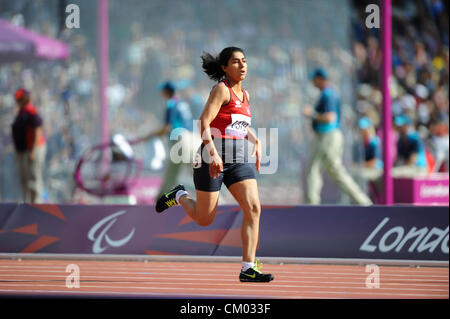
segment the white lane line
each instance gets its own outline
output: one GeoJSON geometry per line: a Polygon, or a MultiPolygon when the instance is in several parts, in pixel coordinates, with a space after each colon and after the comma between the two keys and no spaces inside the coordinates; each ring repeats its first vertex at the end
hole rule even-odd
{"type": "MultiPolygon", "coordinates": [[[[448,277],[439,277],[442,278],[447,278],[443,280],[426,277],[422,278],[403,278],[388,276],[381,275],[380,278],[381,281],[393,280],[403,282],[403,281],[410,282],[417,282],[430,281],[434,283],[442,282],[444,283],[448,283],[448,277]]],[[[176,272],[178,273],[168,272],[156,272],[152,273],[147,274],[156,276],[163,275],[168,275],[182,277],[190,276],[201,277],[209,277],[216,278],[215,276],[202,273],[184,273],[176,272]]],[[[290,280],[297,279],[306,279],[304,278],[313,279],[323,279],[325,276],[305,276],[300,274],[294,275],[285,275],[284,273],[280,273],[274,272],[274,276],[278,278],[289,278],[290,280]]],[[[42,270],[37,273],[32,270],[22,270],[19,272],[26,273],[30,273],[37,276],[42,275],[53,273],[61,274],[66,272],[54,270],[42,270]]],[[[336,279],[359,280],[366,282],[367,274],[356,277],[340,276],[326,277],[329,278],[336,279]]],[[[92,271],[88,272],[92,275],[97,274],[119,274],[132,275],[134,274],[129,272],[107,271],[98,271],[92,271]]],[[[232,274],[226,273],[221,273],[221,277],[236,277],[237,273],[232,274]]],[[[135,275],[145,275],[145,272],[140,272],[135,275]]],[[[80,268],[80,274],[87,272],[80,268]]],[[[0,274],[3,272],[11,271],[9,270],[0,270],[0,274]]]]}
{"type": "MultiPolygon", "coordinates": [[[[328,285],[324,286],[316,285],[280,285],[271,283],[269,288],[275,287],[284,288],[301,288],[332,289],[352,289],[356,290],[367,289],[364,285],[356,286],[358,287],[346,286],[336,286],[328,285]]],[[[405,292],[410,291],[444,292],[448,292],[450,289],[436,289],[431,287],[427,289],[425,288],[395,287],[387,287],[386,288],[384,284],[380,284],[380,288],[376,290],[401,290],[405,292]]],[[[150,284],[167,285],[165,286],[174,285],[183,285],[181,286],[190,285],[199,285],[199,282],[163,282],[157,281],[159,282],[140,282],[145,286],[150,284]]],[[[112,283],[117,284],[121,284],[138,283],[134,281],[109,281],[91,280],[87,281],[80,278],[80,285],[89,282],[95,282],[99,284],[108,284],[112,283]]],[[[232,283],[203,282],[201,285],[204,286],[227,286],[236,287],[236,280],[232,283]]],[[[30,282],[26,280],[19,280],[15,281],[6,281],[0,282],[0,287],[3,283],[5,285],[18,284],[28,282],[30,282]]],[[[33,281],[33,285],[40,282],[50,282],[50,280],[44,280],[40,281],[33,281]]],[[[52,280],[55,281],[65,282],[65,280],[52,280]]]]}
{"type": "MultiPolygon", "coordinates": [[[[363,278],[367,278],[367,272],[355,273],[325,272],[321,273],[316,272],[294,271],[272,270],[282,275],[298,275],[296,276],[311,275],[309,274],[316,275],[318,274],[323,275],[336,275],[352,277],[363,278]]],[[[156,272],[161,270],[166,271],[171,271],[165,267],[158,268],[154,267],[154,268],[145,269],[141,269],[136,272],[130,272],[130,269],[124,268],[120,268],[124,271],[112,271],[108,268],[107,270],[102,270],[103,272],[120,274],[118,273],[128,273],[126,274],[134,273],[141,274],[147,272],[156,272]]],[[[19,271],[22,272],[36,272],[34,267],[28,267],[25,269],[12,269],[10,266],[5,268],[0,268],[0,273],[3,272],[19,271]]],[[[416,278],[449,278],[448,273],[443,275],[434,275],[418,274],[412,275],[416,278]]],[[[393,277],[406,277],[410,278],[412,276],[409,274],[386,274],[380,269],[380,276],[384,278],[393,277]]],[[[65,266],[62,270],[60,266],[59,268],[52,270],[44,268],[44,269],[39,268],[38,272],[42,272],[45,273],[65,271],[65,266]]],[[[206,269],[197,269],[183,269],[184,273],[194,273],[199,272],[204,273],[206,269]]],[[[99,272],[99,268],[90,268],[80,267],[80,271],[89,272],[99,272]]],[[[178,273],[180,273],[178,268],[172,269],[178,273]]],[[[238,267],[236,271],[240,271],[238,267]]],[[[231,271],[229,268],[226,270],[231,271]]],[[[196,275],[195,273],[190,275],[196,275]]]]}
{"type": "MultiPolygon", "coordinates": [[[[171,266],[154,265],[142,263],[139,267],[119,267],[117,266],[107,267],[107,269],[120,271],[125,270],[129,271],[134,270],[139,271],[147,269],[163,269],[167,270],[171,269],[178,270],[182,269],[189,271],[203,271],[200,269],[205,267],[196,267],[196,265],[182,266],[175,265],[171,266]]],[[[400,271],[402,276],[416,275],[417,276],[428,276],[428,274],[437,276],[442,275],[448,275],[448,269],[435,269],[441,271],[433,271],[433,269],[427,269],[419,268],[422,270],[406,271],[408,269],[400,269],[394,272],[388,271],[382,267],[380,267],[380,272],[389,275],[399,275],[400,271]]],[[[306,273],[329,274],[343,274],[354,275],[355,271],[349,268],[347,272],[334,272],[312,271],[307,271],[300,269],[283,269],[283,266],[275,267],[272,265],[267,265],[265,269],[273,271],[277,270],[282,271],[285,273],[296,273],[301,272],[306,273]]],[[[0,269],[4,268],[8,269],[13,268],[36,269],[58,269],[65,268],[67,264],[72,263],[72,262],[68,262],[61,265],[56,265],[52,266],[46,265],[0,265],[0,269]]],[[[231,266],[221,266],[207,265],[207,269],[218,269],[229,270],[231,266]]],[[[94,266],[91,264],[84,265],[75,261],[74,263],[86,269],[98,269],[98,266],[94,266]]],[[[360,273],[365,274],[365,267],[359,267],[360,273]]],[[[237,265],[233,268],[239,269],[241,265],[237,265]]]]}
{"type": "MultiPolygon", "coordinates": [[[[83,289],[88,288],[115,289],[119,289],[156,290],[164,290],[191,291],[189,290],[198,291],[217,291],[217,289],[209,288],[200,288],[196,287],[192,288],[186,287],[153,287],[129,286],[125,287],[117,286],[106,286],[86,285],[82,285],[83,289]]],[[[356,292],[352,294],[355,295],[384,296],[398,297],[402,296],[417,297],[435,297],[439,298],[444,297],[448,298],[448,294],[419,294],[397,293],[383,293],[374,290],[373,292],[356,292]]],[[[221,291],[228,291],[250,293],[248,292],[259,293],[265,293],[261,295],[277,293],[290,294],[296,291],[282,290],[269,290],[253,289],[246,287],[246,289],[228,288],[221,288],[221,291]]],[[[301,294],[349,294],[348,292],[342,291],[302,291],[301,294]]],[[[13,287],[29,287],[29,285],[13,284],[15,285],[0,285],[0,288],[13,287]]],[[[55,287],[55,285],[36,284],[32,287],[55,287]]]]}
{"type": "MultiPolygon", "coordinates": [[[[97,292],[93,291],[79,291],[57,290],[20,290],[4,289],[0,289],[0,297],[2,292],[10,293],[9,296],[18,294],[27,295],[35,294],[48,295],[55,294],[79,295],[83,296],[87,294],[90,294],[102,296],[119,295],[124,297],[133,296],[153,296],[176,297],[185,298],[187,295],[183,293],[175,293],[171,292],[163,294],[151,292],[126,292],[104,291],[97,292]]],[[[188,297],[202,297],[207,298],[222,297],[226,298],[235,297],[235,295],[215,294],[189,294],[188,297]]],[[[261,299],[265,299],[260,296],[253,295],[243,295],[238,298],[261,299]]],[[[319,299],[327,299],[325,296],[319,299]]],[[[288,296],[290,297],[285,298],[297,298],[288,296]]],[[[301,296],[299,298],[307,298],[301,296]]]]}
{"type": "MultiPolygon", "coordinates": [[[[93,254],[58,254],[44,253],[32,254],[10,253],[0,253],[0,259],[18,259],[38,261],[54,261],[69,260],[98,261],[133,262],[178,262],[211,262],[220,263],[241,262],[241,256],[219,256],[181,255],[177,256],[169,255],[144,255],[140,254],[136,255],[93,254]]],[[[356,266],[354,265],[363,266],[369,264],[377,264],[381,266],[413,266],[417,265],[429,267],[449,267],[449,261],[411,260],[373,259],[349,258],[304,258],[282,257],[259,257],[260,260],[268,264],[277,264],[281,263],[288,264],[315,265],[323,265],[356,266]]]]}
{"type": "MultiPolygon", "coordinates": [[[[344,286],[335,286],[329,285],[325,286],[311,285],[278,285],[270,282],[270,286],[266,286],[267,291],[272,291],[272,287],[285,288],[304,288],[327,289],[333,289],[366,290],[369,289],[362,285],[358,287],[344,286]]],[[[449,289],[435,289],[413,288],[394,288],[384,287],[384,285],[380,283],[380,288],[376,289],[377,291],[388,290],[401,290],[402,292],[415,291],[438,292],[449,292],[449,289]]],[[[181,286],[197,286],[200,284],[197,282],[155,282],[151,283],[141,283],[144,284],[140,287],[146,287],[150,284],[157,284],[161,286],[167,286],[174,285],[181,286]]],[[[138,282],[122,281],[115,281],[99,282],[96,280],[90,281],[86,281],[81,279],[79,284],[84,286],[88,282],[90,283],[95,282],[100,285],[109,284],[123,284],[136,283],[138,282]]],[[[200,285],[205,286],[221,286],[225,287],[227,286],[236,287],[236,282],[232,283],[227,283],[207,282],[200,285]]],[[[4,285],[8,286],[18,284],[19,286],[20,284],[28,281],[9,281],[5,282],[0,282],[0,286],[4,285]]],[[[45,282],[49,282],[47,281],[37,281],[32,283],[45,282]]],[[[60,282],[66,283],[62,279],[60,282]]],[[[126,286],[122,286],[120,287],[126,288],[126,286]]]]}
{"type": "MultiPolygon", "coordinates": [[[[121,282],[141,282],[145,283],[175,280],[177,284],[191,284],[190,280],[171,277],[158,277],[150,276],[146,277],[126,276],[107,276],[81,275],[80,277],[81,282],[88,280],[89,281],[121,282]]],[[[47,279],[37,276],[18,274],[4,275],[0,274],[0,283],[9,282],[34,282],[57,281],[59,277],[63,280],[67,279],[67,274],[63,275],[53,275],[47,279]],[[29,279],[20,279],[24,277],[31,278],[29,279]]],[[[402,286],[406,289],[423,290],[431,290],[435,287],[447,287],[445,290],[438,289],[435,291],[449,291],[448,284],[442,283],[444,284],[396,283],[387,283],[380,280],[380,286],[402,286]],[[408,286],[417,287],[426,287],[429,289],[419,288],[411,288],[408,286]]],[[[312,283],[325,285],[336,284],[358,285],[362,288],[365,288],[365,281],[358,282],[338,281],[317,281],[295,280],[278,280],[277,278],[276,283],[312,283]]],[[[198,284],[198,281],[205,281],[207,282],[212,281],[216,282],[216,278],[196,278],[192,284],[198,284]]],[[[229,282],[235,285],[237,280],[230,279],[221,279],[221,282],[229,282]]],[[[397,288],[389,288],[392,289],[399,289],[397,288]]]]}

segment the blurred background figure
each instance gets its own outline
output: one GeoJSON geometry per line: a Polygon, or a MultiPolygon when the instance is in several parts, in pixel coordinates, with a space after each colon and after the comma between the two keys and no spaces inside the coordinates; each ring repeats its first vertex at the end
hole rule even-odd
{"type": "Polygon", "coordinates": [[[166,114],[164,123],[162,127],[149,133],[142,138],[144,140],[149,140],[155,137],[160,137],[169,136],[169,158],[164,177],[163,182],[157,197],[158,198],[165,192],[166,192],[176,184],[178,184],[178,176],[183,166],[191,166],[195,152],[201,143],[200,136],[195,136],[193,131],[194,127],[194,121],[189,104],[185,101],[180,99],[176,94],[176,87],[172,82],[168,81],[160,85],[161,94],[166,102],[165,109],[166,114]]]}
{"type": "Polygon", "coordinates": [[[363,175],[365,179],[372,181],[380,178],[383,172],[383,163],[381,159],[381,142],[370,119],[367,117],[362,117],[358,122],[358,127],[360,130],[362,135],[364,150],[364,166],[363,175]]]}
{"type": "Polygon", "coordinates": [[[17,103],[18,108],[18,112],[12,125],[12,135],[16,154],[20,183],[22,189],[25,202],[38,203],[42,203],[43,183],[43,170],[45,162],[46,148],[46,139],[44,134],[42,117],[39,114],[37,108],[31,103],[30,94],[27,90],[20,88],[15,92],[14,97],[17,103]]]}
{"type": "Polygon", "coordinates": [[[398,130],[399,136],[397,143],[397,155],[392,172],[393,177],[420,177],[428,175],[427,159],[425,147],[424,143],[422,139],[414,128],[412,120],[408,115],[403,114],[395,117],[394,122],[396,129],[398,130]]]}
{"type": "Polygon", "coordinates": [[[320,204],[320,195],[323,183],[322,180],[321,171],[324,167],[328,174],[345,193],[356,203],[360,205],[369,205],[373,203],[348,173],[342,163],[342,159],[344,148],[344,137],[339,127],[340,117],[340,100],[337,90],[330,85],[327,73],[323,68],[317,68],[311,75],[314,86],[320,90],[321,94],[313,113],[310,106],[306,106],[303,111],[306,116],[312,117],[312,124],[315,135],[315,139],[311,153],[310,163],[307,172],[307,179],[306,202],[310,204],[320,204]]]}
{"type": "Polygon", "coordinates": [[[435,172],[448,172],[449,164],[449,127],[448,118],[443,117],[442,115],[431,120],[430,129],[430,136],[427,142],[430,148],[430,150],[435,160],[435,172]]]}
{"type": "Polygon", "coordinates": [[[380,198],[381,200],[382,187],[383,164],[381,154],[382,147],[380,139],[376,133],[374,125],[369,117],[364,116],[358,120],[357,126],[361,134],[361,140],[356,143],[357,151],[362,153],[362,161],[358,163],[359,165],[352,167],[351,171],[354,175],[356,181],[358,181],[367,192],[372,201],[377,203],[380,198]]]}

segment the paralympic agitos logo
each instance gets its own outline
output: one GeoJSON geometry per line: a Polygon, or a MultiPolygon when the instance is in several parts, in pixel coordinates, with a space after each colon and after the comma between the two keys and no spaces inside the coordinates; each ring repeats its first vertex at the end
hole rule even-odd
{"type": "Polygon", "coordinates": [[[104,218],[99,221],[89,230],[88,235],[88,239],[94,242],[92,249],[93,253],[97,254],[101,253],[110,247],[122,247],[130,241],[133,236],[135,232],[135,228],[132,229],[129,234],[121,239],[114,240],[109,237],[107,233],[110,229],[117,221],[118,217],[126,213],[126,211],[124,210],[115,213],[104,218]],[[103,247],[102,245],[104,241],[105,245],[103,247]]]}

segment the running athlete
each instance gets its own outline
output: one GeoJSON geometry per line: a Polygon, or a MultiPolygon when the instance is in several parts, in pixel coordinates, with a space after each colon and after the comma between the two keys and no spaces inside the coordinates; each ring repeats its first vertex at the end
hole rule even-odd
{"type": "Polygon", "coordinates": [[[170,207],[177,205],[181,205],[189,216],[201,226],[209,226],[215,218],[221,186],[223,182],[243,210],[244,216],[241,228],[242,249],[243,253],[242,266],[239,278],[243,282],[270,282],[274,277],[270,274],[264,274],[259,271],[260,267],[255,262],[255,256],[259,233],[259,224],[261,208],[258,192],[255,167],[249,163],[244,148],[244,138],[255,145],[251,157],[256,156],[256,171],[260,171],[261,149],[260,141],[250,129],[251,121],[251,115],[248,92],[242,88],[242,82],[245,78],[247,73],[247,64],[245,55],[242,49],[235,47],[229,47],[222,50],[218,57],[214,57],[206,52],[202,57],[202,67],[211,80],[218,81],[211,91],[200,118],[200,129],[203,142],[198,151],[194,160],[193,170],[196,193],[196,201],[184,190],[184,185],[179,185],[159,198],[156,204],[156,211],[160,213],[170,207]]]}

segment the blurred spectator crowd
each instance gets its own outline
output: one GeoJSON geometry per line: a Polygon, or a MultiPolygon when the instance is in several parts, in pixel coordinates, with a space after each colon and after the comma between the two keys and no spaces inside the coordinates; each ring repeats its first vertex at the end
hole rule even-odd
{"type": "MultiPolygon", "coordinates": [[[[216,54],[224,47],[232,45],[242,47],[246,53],[250,71],[244,86],[251,94],[255,128],[278,128],[279,169],[276,176],[261,176],[261,197],[269,203],[297,204],[302,202],[303,186],[301,178],[308,155],[311,132],[310,122],[302,118],[301,105],[314,103],[318,95],[308,79],[308,72],[319,66],[324,67],[341,92],[343,127],[347,127],[346,140],[357,140],[357,132],[353,129],[358,117],[368,115],[379,128],[381,98],[378,79],[380,52],[377,33],[364,27],[365,12],[363,2],[355,1],[338,6],[328,0],[275,2],[254,0],[196,1],[110,1],[110,74],[107,94],[109,105],[109,123],[111,134],[119,132],[130,138],[148,133],[164,119],[164,109],[157,85],[169,79],[177,84],[180,96],[190,102],[195,117],[199,116],[213,84],[201,71],[200,56],[204,51],[216,54]],[[293,192],[284,192],[288,185],[293,192]]],[[[99,141],[100,110],[98,92],[96,9],[95,1],[82,0],[70,2],[80,5],[81,29],[59,29],[58,0],[4,0],[0,6],[0,18],[66,42],[70,48],[70,58],[66,61],[44,61],[37,63],[20,63],[0,65],[0,130],[1,147],[0,200],[13,200],[17,197],[10,185],[16,179],[13,171],[3,169],[14,164],[10,127],[16,112],[12,93],[22,85],[31,91],[33,101],[43,117],[48,141],[46,179],[48,201],[71,202],[73,188],[72,175],[75,164],[83,150],[99,141]]],[[[448,6],[440,1],[396,1],[393,10],[393,49],[394,77],[392,87],[395,113],[410,112],[424,137],[433,146],[437,137],[447,134],[447,162],[448,151],[448,6]]],[[[144,144],[136,153],[145,158],[147,151],[144,144]]]]}
{"type": "MultiPolygon", "coordinates": [[[[428,1],[395,1],[392,10],[392,60],[393,66],[391,84],[392,107],[393,117],[403,114],[408,115],[413,121],[414,126],[435,160],[435,171],[448,172],[449,165],[449,46],[448,1],[432,0],[428,1]]],[[[357,65],[358,83],[356,109],[358,116],[368,116],[378,131],[381,127],[381,97],[379,71],[381,67],[381,50],[379,42],[379,30],[365,28],[365,8],[369,1],[354,1],[355,10],[352,23],[355,37],[353,45],[353,52],[357,65]]]]}

